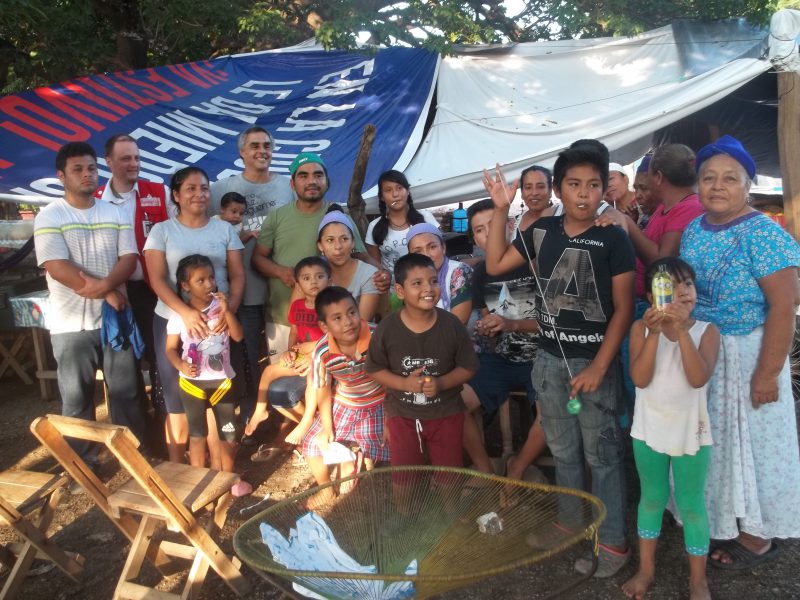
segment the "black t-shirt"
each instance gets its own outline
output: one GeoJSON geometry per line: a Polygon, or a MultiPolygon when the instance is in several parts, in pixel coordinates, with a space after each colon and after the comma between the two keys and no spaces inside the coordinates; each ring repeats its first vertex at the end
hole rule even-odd
{"type": "MultiPolygon", "coordinates": [[[[444,310],[436,308],[437,320],[426,332],[416,333],[407,328],[401,318],[399,311],[391,314],[381,321],[371,339],[367,355],[366,369],[368,373],[386,369],[395,374],[405,377],[420,367],[424,367],[423,375],[438,376],[445,375],[458,366],[474,371],[479,367],[478,360],[466,329],[456,317],[444,310]]],[[[416,419],[432,419],[445,417],[462,412],[465,408],[460,394],[462,386],[441,391],[438,397],[430,398],[420,393],[410,393],[387,388],[384,409],[388,417],[398,416],[416,419]]]]}
{"type": "MultiPolygon", "coordinates": [[[[473,307],[479,310],[486,308],[491,312],[508,319],[516,320],[527,319],[536,319],[536,283],[528,266],[523,266],[497,276],[487,275],[485,263],[481,262],[474,268],[472,280],[473,307]]],[[[475,339],[479,346],[481,353],[489,353],[493,352],[512,363],[532,363],[536,354],[538,335],[530,332],[505,332],[493,338],[475,335],[475,339]]]]}
{"type": "Polygon", "coordinates": [[[524,243],[535,262],[544,296],[537,299],[537,316],[541,332],[539,346],[552,355],[561,356],[556,337],[556,331],[567,358],[594,358],[603,340],[607,324],[614,312],[612,296],[612,277],[634,270],[634,251],[628,236],[621,228],[613,226],[605,227],[594,226],[574,238],[569,238],[563,228],[563,216],[541,218],[514,240],[513,245],[526,258],[524,243]]]}

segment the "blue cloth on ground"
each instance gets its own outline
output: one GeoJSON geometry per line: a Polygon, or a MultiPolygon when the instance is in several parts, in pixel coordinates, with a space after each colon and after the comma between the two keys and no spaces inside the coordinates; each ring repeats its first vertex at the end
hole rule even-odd
{"type": "Polygon", "coordinates": [[[136,322],[132,309],[128,306],[119,312],[108,303],[104,301],[102,307],[101,345],[104,347],[109,344],[113,350],[118,351],[125,349],[129,346],[133,348],[136,358],[140,360],[144,350],[144,342],[136,322]]]}
{"type": "MultiPolygon", "coordinates": [[[[262,538],[272,554],[273,559],[288,569],[310,571],[346,572],[376,574],[376,565],[363,566],[342,550],[324,519],[311,511],[297,519],[295,528],[290,529],[288,538],[284,538],[276,529],[264,522],[260,526],[262,538]]],[[[328,578],[330,579],[295,577],[297,582],[314,587],[314,592],[295,583],[295,589],[304,595],[314,598],[335,598],[389,600],[400,600],[413,597],[415,591],[412,581],[394,582],[388,585],[380,580],[328,578]]],[[[414,559],[405,570],[406,575],[417,575],[417,563],[414,559]]]]}

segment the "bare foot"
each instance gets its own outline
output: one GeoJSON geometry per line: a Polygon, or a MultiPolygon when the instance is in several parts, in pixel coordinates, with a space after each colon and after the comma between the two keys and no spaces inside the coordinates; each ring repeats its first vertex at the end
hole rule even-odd
{"type": "Polygon", "coordinates": [[[248,422],[245,428],[245,435],[252,436],[255,432],[259,425],[264,421],[268,419],[269,415],[266,411],[264,414],[254,414],[248,422]]]}
{"type": "Polygon", "coordinates": [[[651,574],[641,572],[643,571],[638,571],[634,576],[622,585],[622,591],[626,596],[635,600],[643,600],[645,597],[654,580],[654,576],[651,574]]]}
{"type": "Polygon", "coordinates": [[[704,579],[700,582],[696,583],[690,583],[690,600],[711,600],[711,596],[707,581],[708,580],[704,579]]]}
{"type": "Polygon", "coordinates": [[[329,506],[336,499],[336,495],[332,487],[327,487],[306,499],[304,502],[305,509],[311,511],[315,511],[329,506]]]}
{"type": "Polygon", "coordinates": [[[303,439],[308,431],[309,427],[299,424],[292,430],[290,434],[286,436],[285,440],[288,444],[297,446],[302,444],[303,439]]]}

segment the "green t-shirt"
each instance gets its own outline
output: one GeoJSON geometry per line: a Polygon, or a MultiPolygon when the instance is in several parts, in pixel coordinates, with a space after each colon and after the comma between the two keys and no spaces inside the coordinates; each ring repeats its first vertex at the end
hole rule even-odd
{"type": "MultiPolygon", "coordinates": [[[[273,251],[269,258],[281,266],[293,267],[305,257],[318,255],[317,240],[317,229],[328,208],[329,203],[321,203],[319,210],[313,213],[299,212],[296,201],[284,205],[269,213],[262,226],[258,242],[262,246],[273,251]]],[[[266,314],[267,321],[288,325],[287,317],[290,299],[292,290],[284,285],[281,280],[274,280],[270,282],[266,314]]],[[[365,252],[365,248],[358,230],[355,230],[355,252],[365,252]]]]}

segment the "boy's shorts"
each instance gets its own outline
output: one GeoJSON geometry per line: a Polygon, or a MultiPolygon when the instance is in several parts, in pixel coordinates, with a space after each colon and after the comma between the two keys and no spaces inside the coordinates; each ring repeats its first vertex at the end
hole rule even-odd
{"type": "Polygon", "coordinates": [[[468,383],[476,393],[484,410],[489,418],[493,416],[499,409],[502,404],[507,401],[510,393],[522,389],[526,391],[529,404],[533,406],[536,398],[532,381],[532,371],[533,363],[513,363],[493,353],[484,353],[479,355],[480,361],[480,368],[468,383]]]}
{"type": "Polygon", "coordinates": [[[464,411],[442,418],[421,420],[402,417],[390,417],[385,425],[389,428],[391,462],[392,466],[422,465],[426,463],[422,448],[427,448],[430,465],[438,466],[463,467],[463,437],[464,411]]]}
{"type": "MultiPolygon", "coordinates": [[[[332,418],[336,441],[357,443],[366,457],[376,462],[389,460],[389,449],[387,445],[383,445],[383,432],[384,420],[382,403],[366,408],[353,408],[333,401],[332,418]]],[[[302,442],[301,451],[304,456],[321,456],[322,453],[316,442],[316,436],[322,431],[321,416],[317,415],[311,427],[302,442]]]]}
{"type": "Polygon", "coordinates": [[[268,389],[267,395],[270,406],[286,409],[290,409],[296,406],[304,399],[307,382],[306,376],[289,376],[279,378],[272,382],[268,389]]]}

